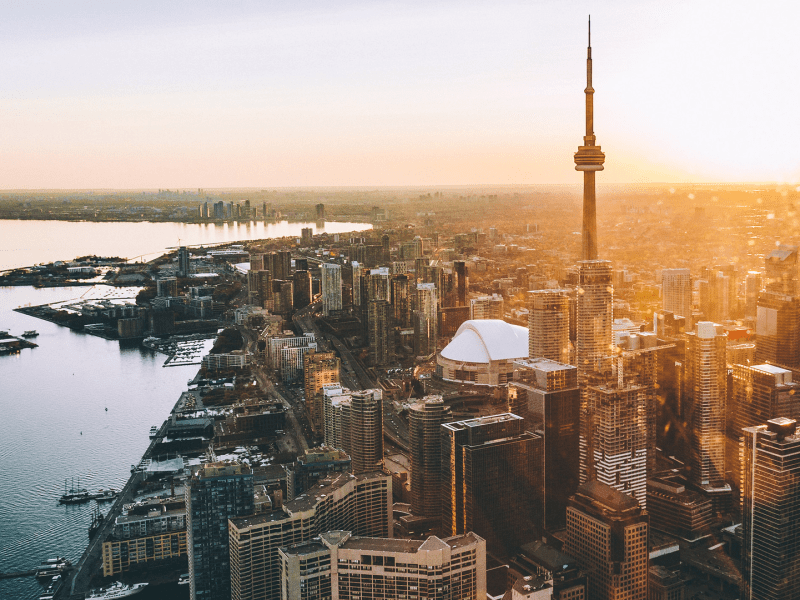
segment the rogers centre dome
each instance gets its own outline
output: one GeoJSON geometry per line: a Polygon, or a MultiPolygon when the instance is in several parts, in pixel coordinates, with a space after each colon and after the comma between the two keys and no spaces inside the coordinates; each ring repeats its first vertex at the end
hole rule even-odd
{"type": "Polygon", "coordinates": [[[513,361],[523,358],[528,358],[528,329],[495,319],[465,321],[459,328],[452,340],[437,356],[437,374],[447,381],[485,385],[502,385],[513,379],[513,361]]]}

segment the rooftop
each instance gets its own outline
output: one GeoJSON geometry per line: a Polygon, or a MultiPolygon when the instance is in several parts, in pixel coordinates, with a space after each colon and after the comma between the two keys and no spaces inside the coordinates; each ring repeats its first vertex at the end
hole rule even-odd
{"type": "Polygon", "coordinates": [[[520,326],[511,324],[498,319],[466,320],[458,329],[453,339],[441,352],[441,357],[454,361],[476,363],[487,363],[491,361],[528,358],[528,329],[520,326]]]}

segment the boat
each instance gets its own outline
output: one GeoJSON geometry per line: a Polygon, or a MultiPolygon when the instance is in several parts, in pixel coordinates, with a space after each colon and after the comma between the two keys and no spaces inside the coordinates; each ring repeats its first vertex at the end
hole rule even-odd
{"type": "Polygon", "coordinates": [[[115,600],[121,598],[125,598],[140,593],[149,584],[145,583],[139,583],[131,585],[125,584],[121,582],[116,582],[107,587],[92,591],[84,597],[87,600],[115,600]]]}
{"type": "Polygon", "coordinates": [[[76,488],[74,486],[74,480],[72,489],[67,490],[66,485],[66,478],[65,481],[65,493],[59,498],[59,503],[64,504],[74,504],[86,502],[92,499],[92,497],[86,489],[76,488]]]}
{"type": "Polygon", "coordinates": [[[155,439],[158,435],[159,428],[156,426],[151,426],[149,435],[150,439],[155,439]]]}
{"type": "Polygon", "coordinates": [[[42,561],[41,565],[37,568],[35,575],[38,578],[51,578],[56,575],[58,575],[72,567],[70,561],[62,557],[57,557],[55,558],[49,559],[42,561]]]}
{"type": "Polygon", "coordinates": [[[23,338],[30,338],[38,336],[40,334],[35,330],[26,330],[22,335],[23,338]]]}
{"type": "Polygon", "coordinates": [[[106,490],[100,489],[97,493],[92,495],[94,499],[98,502],[105,502],[115,500],[119,494],[113,489],[106,490]]]}
{"type": "Polygon", "coordinates": [[[178,585],[188,585],[190,582],[190,573],[186,573],[179,576],[178,585]]]}
{"type": "Polygon", "coordinates": [[[44,592],[39,596],[39,600],[54,600],[54,599],[60,591],[63,586],[63,581],[61,575],[57,575],[52,578],[52,580],[44,592]]]}

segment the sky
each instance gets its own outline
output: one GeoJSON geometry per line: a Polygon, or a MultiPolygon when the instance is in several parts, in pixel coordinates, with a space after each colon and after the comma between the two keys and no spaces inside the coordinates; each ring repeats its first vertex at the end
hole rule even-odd
{"type": "Polygon", "coordinates": [[[596,134],[607,159],[599,183],[800,181],[800,109],[800,57],[796,35],[800,4],[787,2],[633,1],[429,1],[383,2],[376,0],[229,2],[179,1],[96,2],[60,1],[0,1],[0,189],[85,188],[174,188],[462,185],[467,184],[580,184],[572,157],[583,137],[587,16],[591,12],[596,134]]]}

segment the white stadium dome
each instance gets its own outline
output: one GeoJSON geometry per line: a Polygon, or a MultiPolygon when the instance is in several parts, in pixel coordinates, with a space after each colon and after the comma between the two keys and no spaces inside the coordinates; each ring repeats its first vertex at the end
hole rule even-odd
{"type": "Polygon", "coordinates": [[[444,380],[484,385],[502,385],[513,379],[513,361],[528,357],[528,329],[495,319],[468,320],[460,326],[453,339],[437,356],[437,371],[444,380]]]}

